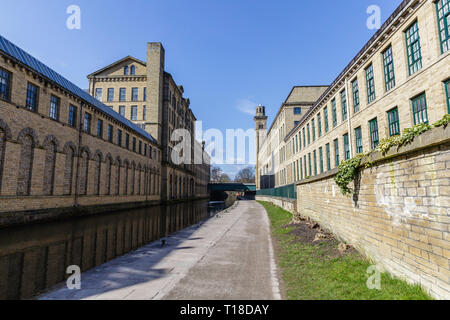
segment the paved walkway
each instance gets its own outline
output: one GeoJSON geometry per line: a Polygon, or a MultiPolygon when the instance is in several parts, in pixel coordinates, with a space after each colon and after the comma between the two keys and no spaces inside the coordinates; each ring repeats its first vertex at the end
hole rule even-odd
{"type": "Polygon", "coordinates": [[[280,299],[280,297],[267,215],[263,207],[254,201],[241,201],[230,212],[221,214],[204,222],[171,235],[166,246],[162,247],[160,242],[155,242],[84,273],[81,278],[82,290],[70,290],[63,286],[39,297],[41,299],[108,299],[116,300],[129,299],[133,300],[148,299],[180,299],[203,300],[215,299],[240,300],[267,300],[280,299]]]}

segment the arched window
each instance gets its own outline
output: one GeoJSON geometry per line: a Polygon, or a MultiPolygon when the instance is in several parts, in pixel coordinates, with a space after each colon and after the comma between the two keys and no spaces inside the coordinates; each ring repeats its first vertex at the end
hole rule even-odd
{"type": "Polygon", "coordinates": [[[87,195],[88,182],[89,166],[89,155],[88,151],[84,150],[81,155],[80,160],[80,188],[79,194],[82,195],[87,195]]]}
{"type": "Polygon", "coordinates": [[[107,156],[106,160],[105,171],[106,171],[105,174],[106,177],[105,182],[105,194],[107,195],[111,195],[111,177],[112,161],[111,156],[107,156]]]}
{"type": "Polygon", "coordinates": [[[126,66],[124,68],[124,75],[128,75],[129,73],[129,68],[130,67],[126,66]]]}
{"type": "Polygon", "coordinates": [[[30,130],[24,129],[19,136],[19,141],[21,144],[21,148],[19,168],[18,178],[17,185],[17,196],[26,196],[30,195],[31,187],[32,169],[33,165],[34,151],[35,144],[37,143],[30,130]]]}
{"type": "Polygon", "coordinates": [[[142,169],[140,164],[139,163],[137,170],[138,175],[137,188],[137,195],[141,195],[141,181],[142,169]]]}
{"type": "Polygon", "coordinates": [[[1,191],[2,181],[4,162],[5,157],[6,141],[6,134],[4,130],[0,127],[0,193],[1,191]]]}
{"type": "Polygon", "coordinates": [[[120,184],[121,166],[121,162],[120,158],[117,158],[116,163],[117,166],[116,171],[115,188],[115,194],[118,195],[120,194],[120,184]]]}
{"type": "Polygon", "coordinates": [[[101,169],[102,155],[98,152],[97,151],[95,158],[95,165],[94,180],[94,194],[96,195],[100,195],[100,189],[101,173],[101,169]]]}
{"type": "Polygon", "coordinates": [[[65,158],[64,177],[64,182],[63,191],[64,195],[71,195],[72,193],[73,176],[74,158],[75,150],[72,146],[68,146],[65,148],[66,160],[65,158]]]}
{"type": "Polygon", "coordinates": [[[135,193],[135,184],[136,178],[135,180],[136,172],[136,167],[134,161],[131,166],[131,195],[134,195],[135,193]]]}
{"type": "Polygon", "coordinates": [[[44,172],[43,191],[43,195],[48,196],[53,195],[54,191],[54,181],[55,171],[56,153],[57,149],[56,145],[54,141],[49,141],[51,142],[46,143],[45,148],[46,152],[45,155],[44,172]]]}
{"type": "Polygon", "coordinates": [[[132,64],[131,69],[130,71],[131,75],[135,75],[135,66],[133,65],[132,64]]]}
{"type": "Polygon", "coordinates": [[[128,188],[129,170],[129,164],[127,160],[125,160],[124,165],[125,171],[124,182],[125,182],[124,186],[123,195],[128,195],[128,188]]]}

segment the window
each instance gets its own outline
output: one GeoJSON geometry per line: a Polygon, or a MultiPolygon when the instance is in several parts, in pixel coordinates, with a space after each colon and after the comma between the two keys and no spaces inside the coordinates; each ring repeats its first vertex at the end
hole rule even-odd
{"type": "Polygon", "coordinates": [[[103,138],[103,121],[99,119],[97,122],[97,135],[99,138],[103,138]]]}
{"type": "Polygon", "coordinates": [[[112,125],[108,125],[107,135],[107,139],[109,143],[110,141],[112,144],[113,140],[113,127],[112,125]]]}
{"type": "Polygon", "coordinates": [[[327,133],[329,130],[328,113],[328,109],[326,106],[324,109],[324,116],[325,132],[327,133]]]}
{"type": "Polygon", "coordinates": [[[339,143],[338,139],[335,139],[334,142],[335,159],[335,164],[336,168],[338,167],[340,163],[339,154],[339,143]]]}
{"type": "Polygon", "coordinates": [[[128,75],[129,73],[129,68],[130,67],[126,66],[124,68],[124,75],[128,75]]]}
{"type": "Polygon", "coordinates": [[[96,96],[95,96],[97,100],[101,101],[102,99],[102,88],[96,88],[96,96]]]}
{"type": "Polygon", "coordinates": [[[384,67],[385,83],[385,87],[386,91],[388,91],[393,88],[395,87],[395,79],[394,64],[393,59],[392,46],[389,46],[389,48],[385,50],[382,54],[384,67]]]}
{"type": "Polygon", "coordinates": [[[294,115],[300,115],[302,111],[303,110],[299,107],[295,107],[294,110],[294,115]]]}
{"type": "Polygon", "coordinates": [[[124,106],[119,106],[119,114],[124,117],[125,117],[126,113],[126,107],[124,106]]]}
{"type": "Polygon", "coordinates": [[[304,157],[304,162],[303,160],[304,166],[304,174],[305,178],[308,177],[307,166],[306,154],[304,157]]]}
{"type": "Polygon", "coordinates": [[[312,130],[312,141],[314,142],[316,138],[315,122],[315,120],[313,119],[311,120],[312,130]]]}
{"type": "Polygon", "coordinates": [[[135,152],[136,152],[136,138],[133,138],[132,143],[132,151],[135,152]]]}
{"type": "Polygon", "coordinates": [[[322,135],[322,126],[321,119],[321,115],[320,112],[317,116],[318,132],[319,139],[322,135]]]}
{"type": "Polygon", "coordinates": [[[310,129],[310,124],[307,124],[307,138],[308,146],[311,142],[310,129]]]}
{"type": "Polygon", "coordinates": [[[446,94],[447,102],[448,112],[450,115],[450,79],[444,82],[444,83],[446,94]]]}
{"type": "Polygon", "coordinates": [[[142,154],[142,141],[139,141],[138,147],[139,145],[138,150],[139,154],[142,154]]]}
{"type": "Polygon", "coordinates": [[[311,153],[309,153],[308,156],[308,167],[309,171],[308,172],[308,176],[312,176],[312,170],[311,157],[311,153]]]}
{"type": "Polygon", "coordinates": [[[143,90],[143,100],[146,101],[147,99],[147,87],[144,87],[143,90]]]}
{"type": "Polygon", "coordinates": [[[414,124],[416,125],[422,123],[428,123],[426,97],[425,93],[424,93],[411,100],[412,104],[412,108],[414,120],[414,124]]]}
{"type": "Polygon", "coordinates": [[[367,95],[368,99],[368,103],[369,103],[373,102],[376,98],[375,89],[374,75],[373,70],[373,65],[370,65],[365,71],[366,75],[367,95]]]}
{"type": "Polygon", "coordinates": [[[306,139],[305,128],[303,128],[303,146],[306,147],[306,139]]]}
{"type": "Polygon", "coordinates": [[[142,118],[145,122],[146,118],[146,107],[144,104],[143,109],[143,113],[142,118]]]}
{"type": "Polygon", "coordinates": [[[51,119],[56,120],[60,119],[59,118],[60,99],[59,98],[52,95],[50,99],[50,111],[49,115],[51,119]]]}
{"type": "Polygon", "coordinates": [[[107,101],[109,102],[114,101],[114,88],[109,88],[108,90],[108,94],[107,101]]]}
{"type": "Polygon", "coordinates": [[[300,122],[301,121],[294,121],[294,127],[297,127],[300,122]]]}
{"type": "Polygon", "coordinates": [[[129,149],[129,138],[130,138],[129,134],[126,134],[125,141],[125,145],[126,149],[129,149]]]}
{"type": "Polygon", "coordinates": [[[147,156],[147,144],[144,144],[144,156],[147,156]]]}
{"type": "Polygon", "coordinates": [[[71,105],[69,105],[69,115],[68,122],[69,126],[76,128],[74,127],[76,127],[77,109],[75,106],[71,105]]]}
{"type": "Polygon", "coordinates": [[[349,141],[349,137],[348,133],[343,136],[344,142],[344,156],[345,160],[349,160],[350,158],[350,150],[349,141]]]}
{"type": "Polygon", "coordinates": [[[132,101],[138,101],[138,88],[132,88],[132,101]]]}
{"type": "Polygon", "coordinates": [[[126,88],[120,88],[120,90],[119,101],[124,102],[122,101],[126,101],[126,88]]]}
{"type": "Polygon", "coordinates": [[[379,142],[378,126],[377,119],[377,118],[372,119],[374,120],[369,121],[369,125],[371,142],[371,148],[374,149],[378,146],[379,142]]]}
{"type": "Polygon", "coordinates": [[[10,98],[10,94],[11,78],[11,74],[8,72],[2,69],[0,69],[0,99],[7,100],[7,102],[10,98]]]}
{"type": "Polygon", "coordinates": [[[363,153],[362,133],[361,127],[359,127],[355,129],[355,133],[356,147],[356,153],[359,154],[363,153]]]}
{"type": "Polygon", "coordinates": [[[328,144],[330,143],[326,144],[326,155],[327,167],[327,171],[331,170],[331,157],[330,148],[330,144],[328,144]]]}
{"type": "Polygon", "coordinates": [[[343,121],[347,120],[347,101],[346,92],[345,90],[341,92],[341,96],[342,114],[342,119],[343,121]]]}
{"type": "Polygon", "coordinates": [[[355,113],[359,112],[360,107],[359,90],[358,80],[356,78],[352,83],[353,104],[353,108],[354,112],[355,113]]]}
{"type": "Polygon", "coordinates": [[[30,83],[28,83],[27,89],[26,108],[30,110],[35,112],[37,111],[38,99],[38,94],[39,90],[38,87],[30,83]]]}
{"type": "Polygon", "coordinates": [[[117,135],[117,144],[118,146],[122,146],[122,131],[120,130],[118,130],[117,135]]]}
{"type": "Polygon", "coordinates": [[[319,149],[319,157],[320,169],[320,173],[323,173],[324,172],[323,157],[323,149],[321,146],[319,149]]]}
{"type": "Polygon", "coordinates": [[[131,120],[132,120],[136,121],[137,119],[137,106],[132,106],[131,109],[131,120]]]}
{"type": "Polygon", "coordinates": [[[131,75],[135,75],[135,67],[133,64],[130,69],[130,73],[131,75]]]}
{"type": "Polygon", "coordinates": [[[441,45],[441,50],[443,54],[448,51],[450,47],[450,0],[438,0],[436,3],[437,14],[438,18],[438,23],[441,45]]]}
{"type": "Polygon", "coordinates": [[[399,119],[398,108],[396,107],[389,111],[388,112],[388,118],[389,132],[390,136],[400,135],[400,130],[399,119]]]}
{"type": "Polygon", "coordinates": [[[317,167],[317,157],[316,150],[314,150],[313,153],[314,169],[314,175],[316,176],[318,174],[317,167]]]}
{"type": "Polygon", "coordinates": [[[295,153],[298,153],[299,149],[298,140],[298,135],[296,135],[295,138],[295,153]]]}
{"type": "Polygon", "coordinates": [[[418,23],[417,21],[409,27],[405,33],[407,50],[408,61],[409,71],[409,75],[414,74],[422,68],[422,61],[420,41],[419,31],[418,27],[418,23]]]}
{"type": "Polygon", "coordinates": [[[336,101],[334,98],[332,101],[332,115],[333,127],[336,127],[337,125],[337,116],[336,101]]]}
{"type": "Polygon", "coordinates": [[[84,132],[85,132],[89,134],[91,133],[91,115],[89,113],[85,113],[83,128],[84,132]]]}

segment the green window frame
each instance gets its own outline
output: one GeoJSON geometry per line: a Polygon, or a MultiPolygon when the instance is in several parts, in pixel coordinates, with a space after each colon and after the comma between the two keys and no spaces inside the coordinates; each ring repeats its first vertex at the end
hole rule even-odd
{"type": "Polygon", "coordinates": [[[374,73],[373,69],[373,65],[372,64],[365,69],[366,79],[367,93],[368,103],[375,101],[376,97],[375,88],[374,73]]]}
{"type": "Polygon", "coordinates": [[[305,154],[304,159],[304,177],[306,178],[308,176],[307,169],[307,159],[305,154]]]}
{"type": "Polygon", "coordinates": [[[319,139],[322,135],[322,131],[321,116],[320,111],[319,114],[317,116],[318,132],[319,139]]]}
{"type": "Polygon", "coordinates": [[[361,127],[359,127],[355,129],[355,137],[356,149],[356,153],[359,154],[363,153],[363,146],[362,135],[362,131],[361,127]]]}
{"type": "Polygon", "coordinates": [[[299,150],[298,145],[298,135],[296,135],[295,138],[295,153],[298,153],[299,150]]]}
{"type": "Polygon", "coordinates": [[[355,79],[352,83],[353,104],[353,109],[354,113],[355,113],[359,112],[360,108],[359,89],[358,79],[355,79]]]}
{"type": "Polygon", "coordinates": [[[324,116],[325,132],[327,133],[329,130],[328,112],[328,108],[326,106],[324,109],[324,116]]]}
{"type": "Polygon", "coordinates": [[[333,127],[336,127],[337,125],[337,114],[336,99],[333,99],[332,102],[332,115],[333,127]]]}
{"type": "Polygon", "coordinates": [[[302,158],[300,158],[299,161],[300,177],[300,180],[303,180],[304,177],[303,172],[303,165],[302,158]]]}
{"type": "Polygon", "coordinates": [[[338,139],[335,139],[334,142],[335,160],[335,164],[336,168],[339,167],[340,162],[339,155],[339,143],[338,139]]]}
{"type": "Polygon", "coordinates": [[[302,148],[301,132],[300,130],[299,130],[298,136],[299,146],[299,150],[303,149],[302,148]]]}
{"type": "Polygon", "coordinates": [[[345,90],[341,92],[341,97],[342,115],[342,119],[343,121],[347,120],[347,105],[346,90],[345,90]]]}
{"type": "Polygon", "coordinates": [[[415,125],[422,123],[428,123],[427,104],[426,99],[426,95],[427,94],[423,93],[412,99],[411,100],[413,116],[415,125]]]}
{"type": "Polygon", "coordinates": [[[345,160],[349,160],[350,158],[350,152],[349,141],[349,137],[348,133],[343,136],[344,144],[344,156],[345,160]]]}
{"type": "Polygon", "coordinates": [[[323,173],[324,172],[323,157],[323,149],[321,146],[319,149],[319,159],[320,169],[320,173],[323,173]]]}
{"type": "Polygon", "coordinates": [[[327,167],[327,171],[331,170],[331,159],[330,144],[328,144],[330,143],[326,144],[326,153],[327,167]]]}
{"type": "Polygon", "coordinates": [[[296,161],[297,173],[297,181],[300,180],[300,174],[299,170],[300,170],[299,164],[299,160],[296,161]]]}
{"type": "Polygon", "coordinates": [[[409,75],[411,76],[422,68],[422,58],[418,22],[416,21],[406,30],[405,35],[406,40],[407,52],[409,71],[409,75]]]}
{"type": "Polygon", "coordinates": [[[390,90],[395,87],[396,84],[395,79],[395,71],[393,57],[392,46],[390,46],[382,53],[384,68],[385,82],[385,86],[386,92],[390,90]]]}
{"type": "Polygon", "coordinates": [[[389,135],[391,136],[400,135],[400,126],[399,119],[398,108],[396,107],[387,112],[388,116],[389,135]]]}
{"type": "Polygon", "coordinates": [[[313,143],[316,139],[315,121],[313,118],[311,121],[312,137],[312,138],[313,143]]]}
{"type": "Polygon", "coordinates": [[[311,142],[310,126],[310,124],[307,124],[307,140],[309,146],[311,142]]]}
{"type": "Polygon", "coordinates": [[[316,150],[313,151],[314,170],[314,174],[316,177],[318,173],[317,168],[318,170],[317,165],[317,155],[316,150]]]}
{"type": "Polygon", "coordinates": [[[303,129],[303,146],[306,147],[306,141],[305,126],[303,129]]]}
{"type": "Polygon", "coordinates": [[[444,82],[444,84],[446,93],[447,103],[447,109],[449,115],[450,113],[450,79],[444,82]]]}
{"type": "Polygon", "coordinates": [[[440,38],[441,48],[441,52],[444,53],[448,51],[450,47],[450,0],[438,0],[436,3],[436,8],[438,21],[438,25],[440,38]]]}
{"type": "Polygon", "coordinates": [[[377,118],[375,118],[369,121],[369,125],[371,144],[371,148],[374,149],[378,146],[379,142],[379,138],[378,125],[377,118]]]}
{"type": "Polygon", "coordinates": [[[311,153],[309,153],[308,156],[308,161],[309,175],[307,176],[312,176],[312,170],[311,157],[311,153]]]}

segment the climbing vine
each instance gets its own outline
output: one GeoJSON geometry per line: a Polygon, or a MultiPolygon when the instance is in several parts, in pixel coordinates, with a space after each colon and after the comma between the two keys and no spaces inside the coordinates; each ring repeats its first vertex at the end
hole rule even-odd
{"type": "MultiPolygon", "coordinates": [[[[338,172],[335,177],[334,180],[339,187],[343,195],[350,195],[355,192],[348,185],[355,180],[360,170],[362,159],[375,151],[380,151],[384,156],[393,146],[400,147],[412,142],[414,138],[430,130],[434,127],[436,128],[441,127],[447,127],[450,122],[450,115],[448,114],[434,124],[430,125],[425,123],[419,124],[411,128],[404,129],[403,134],[380,140],[377,148],[366,153],[360,154],[353,158],[345,161],[340,164],[338,168],[338,172]]],[[[364,168],[372,167],[373,163],[368,161],[364,168]]]]}

